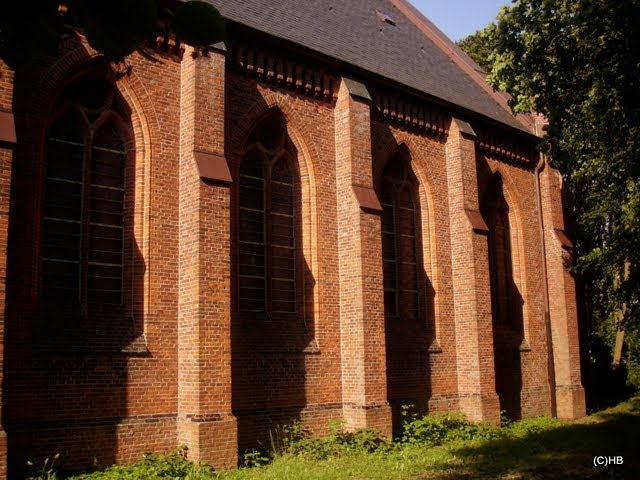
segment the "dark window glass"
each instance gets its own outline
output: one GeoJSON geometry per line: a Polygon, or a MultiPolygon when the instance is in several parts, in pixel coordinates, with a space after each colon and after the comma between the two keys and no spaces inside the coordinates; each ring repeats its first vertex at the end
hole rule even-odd
{"type": "Polygon", "coordinates": [[[294,207],[293,203],[294,193],[293,179],[285,160],[278,160],[272,169],[270,183],[270,200],[269,204],[270,234],[269,242],[271,263],[270,275],[271,289],[271,303],[272,311],[295,312],[295,254],[294,227],[294,207]]]}
{"type": "Polygon", "coordinates": [[[239,291],[240,309],[247,311],[265,311],[265,294],[266,290],[265,281],[266,258],[265,251],[265,216],[264,203],[265,185],[262,160],[254,151],[245,156],[242,162],[240,171],[239,244],[239,274],[240,286],[239,291]]]}
{"type": "MultiPolygon", "coordinates": [[[[110,103],[103,89],[99,99],[94,94],[90,105],[74,104],[52,123],[48,131],[44,193],[42,243],[42,292],[45,303],[78,304],[83,302],[107,304],[121,304],[123,287],[123,242],[126,151],[122,136],[113,122],[108,122],[96,128],[89,119],[98,117],[95,107],[102,105],[102,111],[108,111],[110,103]]],[[[82,82],[65,97],[74,101],[85,98],[83,86],[86,82],[82,82]]]]}
{"type": "Polygon", "coordinates": [[[85,138],[85,134],[79,113],[71,110],[59,117],[50,129],[47,145],[44,212],[42,239],[42,260],[43,296],[48,301],[59,301],[63,303],[79,302],[80,296],[82,213],[85,138]]]}
{"type": "Polygon", "coordinates": [[[397,278],[396,232],[395,225],[395,209],[392,186],[385,182],[381,198],[381,205],[383,209],[382,216],[382,241],[383,263],[384,301],[385,314],[396,316],[398,311],[397,278]]]}
{"type": "Polygon", "coordinates": [[[385,169],[381,193],[382,219],[382,249],[385,315],[407,318],[418,318],[420,314],[418,272],[418,239],[416,233],[416,224],[417,212],[413,197],[416,186],[405,160],[396,158],[391,161],[385,169]]]}
{"type": "Polygon", "coordinates": [[[492,304],[494,321],[500,325],[510,325],[512,316],[512,285],[513,279],[510,234],[508,212],[503,202],[498,202],[493,207],[493,212],[490,222],[489,248],[490,252],[491,279],[492,289],[492,304]]]}
{"type": "Polygon", "coordinates": [[[88,225],[89,231],[87,287],[89,301],[109,303],[121,303],[123,259],[123,231],[124,176],[126,156],[123,143],[114,125],[109,123],[100,128],[94,136],[92,145],[89,196],[89,218],[88,225]]]}
{"type": "Polygon", "coordinates": [[[278,120],[261,125],[252,134],[249,141],[250,149],[245,155],[240,166],[239,197],[239,309],[244,311],[296,312],[296,255],[295,222],[295,180],[284,147],[284,124],[278,120]]]}

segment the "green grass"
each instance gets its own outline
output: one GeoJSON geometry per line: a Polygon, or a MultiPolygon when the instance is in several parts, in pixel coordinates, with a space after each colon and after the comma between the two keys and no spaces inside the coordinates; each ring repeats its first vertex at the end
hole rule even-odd
{"type": "MultiPolygon", "coordinates": [[[[352,480],[403,479],[485,479],[640,478],[640,458],[637,437],[640,430],[640,397],[576,422],[567,423],[548,418],[537,418],[514,423],[498,430],[480,429],[474,439],[468,440],[467,427],[456,427],[457,431],[438,441],[441,445],[433,446],[433,442],[399,443],[385,446],[372,453],[367,453],[360,447],[362,438],[368,443],[370,432],[363,432],[362,437],[342,436],[337,432],[332,440],[312,442],[310,448],[299,448],[295,454],[287,453],[277,455],[268,465],[215,473],[202,466],[191,466],[175,456],[152,456],[134,466],[113,468],[109,470],[74,478],[89,480],[179,478],[190,480],[301,480],[348,479],[352,480]],[[595,468],[592,459],[596,455],[623,457],[623,465],[595,468]]],[[[431,428],[431,419],[426,426],[431,428]]]]}

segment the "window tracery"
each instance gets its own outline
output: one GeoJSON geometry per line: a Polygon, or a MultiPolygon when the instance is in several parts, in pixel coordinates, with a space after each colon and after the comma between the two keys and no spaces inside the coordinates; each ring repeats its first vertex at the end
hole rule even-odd
{"type": "Polygon", "coordinates": [[[286,131],[282,119],[270,118],[258,126],[251,134],[240,166],[239,185],[239,310],[244,311],[275,313],[294,313],[297,309],[296,293],[297,247],[295,228],[297,208],[294,201],[297,178],[291,164],[290,155],[286,148],[286,131]]]}
{"type": "Polygon", "coordinates": [[[112,85],[101,75],[97,73],[88,75],[67,88],[56,104],[56,114],[47,131],[46,143],[42,230],[42,282],[41,292],[45,303],[71,306],[106,305],[119,305],[123,302],[125,174],[127,160],[126,143],[120,127],[124,123],[118,111],[112,85]]]}

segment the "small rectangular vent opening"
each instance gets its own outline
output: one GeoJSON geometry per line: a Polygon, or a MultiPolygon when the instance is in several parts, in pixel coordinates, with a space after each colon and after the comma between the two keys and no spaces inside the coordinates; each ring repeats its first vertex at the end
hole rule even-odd
{"type": "Polygon", "coordinates": [[[389,15],[385,13],[378,10],[376,10],[376,14],[380,20],[381,20],[391,25],[395,26],[396,24],[395,20],[389,15]]]}

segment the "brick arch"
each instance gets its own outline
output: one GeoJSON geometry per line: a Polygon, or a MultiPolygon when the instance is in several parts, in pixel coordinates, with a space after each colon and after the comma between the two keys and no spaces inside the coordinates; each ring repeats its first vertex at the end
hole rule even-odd
{"type": "MultiPolygon", "coordinates": [[[[73,47],[40,74],[40,81],[35,85],[34,94],[30,97],[26,110],[27,115],[33,118],[43,111],[49,112],[57,97],[68,85],[89,71],[98,61],[104,61],[104,57],[87,44],[84,40],[70,39],[67,43],[73,43],[73,47]]],[[[145,90],[134,69],[119,79],[115,84],[133,113],[131,120],[137,149],[138,145],[145,146],[145,151],[150,152],[150,145],[158,139],[159,123],[154,105],[145,90]]]]}
{"type": "MultiPolygon", "coordinates": [[[[135,176],[135,208],[133,221],[134,227],[134,236],[143,259],[149,259],[151,254],[149,237],[151,205],[152,179],[152,150],[151,145],[160,145],[160,123],[154,106],[134,68],[129,75],[121,78],[115,85],[132,112],[131,121],[134,144],[136,169],[135,176]]],[[[144,272],[143,280],[144,284],[142,309],[143,319],[147,319],[150,307],[151,295],[149,291],[150,285],[150,269],[147,265],[144,272]]]]}
{"type": "MultiPolygon", "coordinates": [[[[132,130],[124,134],[128,152],[132,155],[135,169],[132,173],[134,197],[133,227],[133,238],[139,249],[143,259],[149,259],[148,229],[151,195],[151,144],[159,144],[159,123],[154,105],[143,86],[134,69],[114,82],[114,87],[121,96],[130,112],[129,122],[132,130]]],[[[44,144],[48,122],[59,97],[68,86],[94,69],[104,65],[110,68],[103,56],[88,45],[83,37],[66,40],[68,50],[40,73],[39,79],[25,105],[25,113],[28,119],[36,119],[31,130],[30,150],[26,155],[34,161],[34,178],[44,178],[44,144]]],[[[147,313],[150,297],[148,293],[149,279],[149,269],[145,268],[143,281],[145,285],[143,312],[147,313]]],[[[43,182],[35,182],[34,198],[36,203],[42,199],[43,182]]],[[[41,272],[34,270],[34,285],[41,272]]],[[[33,224],[33,232],[39,232],[39,225],[33,224]]],[[[39,215],[32,215],[33,222],[38,222],[39,215]]],[[[136,327],[142,329],[142,324],[136,327]]]]}
{"type": "Polygon", "coordinates": [[[241,150],[252,130],[264,118],[275,110],[279,111],[286,120],[287,131],[296,148],[302,155],[303,162],[299,162],[301,176],[308,176],[315,192],[315,177],[314,170],[320,156],[318,150],[310,139],[313,138],[308,131],[307,124],[291,106],[286,96],[276,92],[272,92],[254,101],[246,110],[246,113],[237,124],[229,140],[230,151],[231,155],[241,150]]]}
{"type": "Polygon", "coordinates": [[[429,157],[421,155],[421,150],[410,135],[400,135],[398,144],[387,146],[384,153],[384,158],[377,178],[381,178],[381,175],[389,161],[393,159],[399,151],[405,150],[410,159],[409,166],[418,180],[418,194],[421,222],[422,246],[423,266],[427,275],[431,282],[434,290],[433,306],[434,312],[434,347],[439,343],[441,307],[438,294],[440,287],[437,236],[437,226],[434,197],[431,186],[434,180],[431,171],[436,167],[429,168],[423,165],[432,163],[429,157]],[[419,158],[426,161],[414,161],[419,158]]]}
{"type": "MultiPolygon", "coordinates": [[[[276,92],[272,92],[256,100],[246,110],[246,114],[241,118],[229,140],[227,154],[232,166],[232,177],[238,178],[240,160],[239,155],[246,141],[256,126],[268,116],[277,112],[284,117],[287,133],[298,153],[297,162],[302,198],[302,212],[303,256],[315,281],[312,291],[313,305],[312,309],[316,318],[322,318],[319,285],[320,270],[318,256],[318,232],[316,179],[314,166],[320,157],[317,149],[313,143],[305,122],[291,106],[286,96],[276,92]]],[[[314,326],[314,338],[317,340],[318,322],[311,322],[314,326]]],[[[307,286],[303,285],[303,291],[307,292],[307,286]]],[[[309,323],[306,317],[305,307],[305,322],[309,323]]]]}

